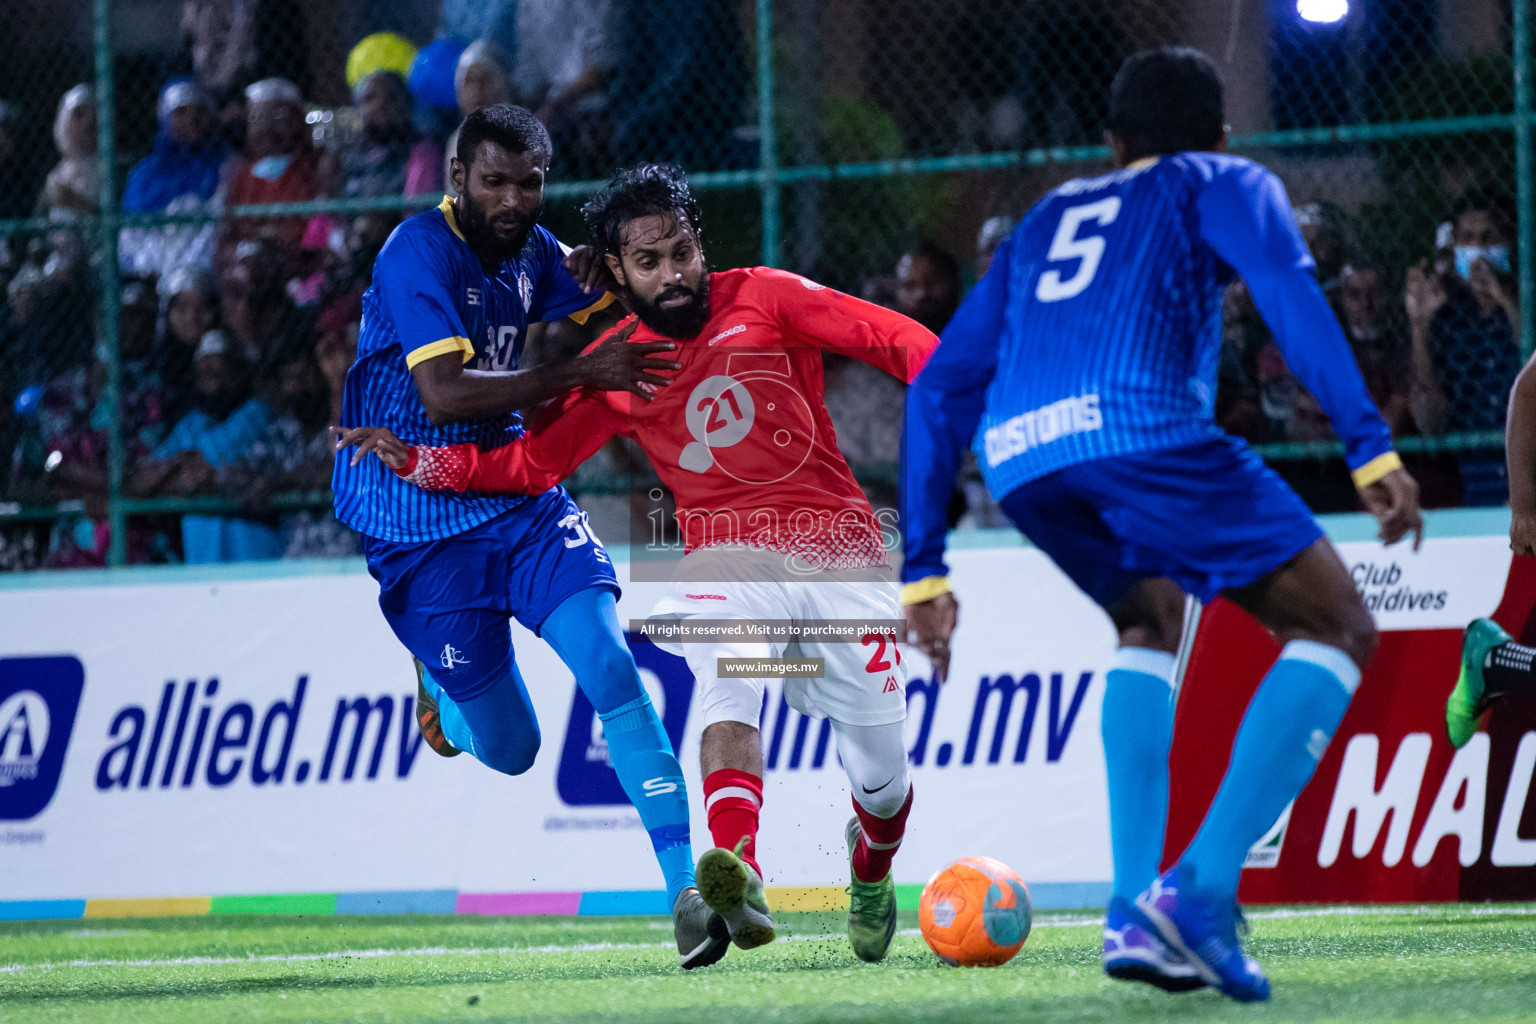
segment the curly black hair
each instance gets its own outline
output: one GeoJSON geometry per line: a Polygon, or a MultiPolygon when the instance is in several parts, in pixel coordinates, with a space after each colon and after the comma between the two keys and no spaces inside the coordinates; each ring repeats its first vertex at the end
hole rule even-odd
{"type": "Polygon", "coordinates": [[[702,225],[700,209],[684,172],[678,165],[644,163],[622,170],[601,190],[591,197],[581,210],[594,246],[601,253],[618,255],[622,245],[625,226],[632,221],[649,216],[671,216],[687,222],[696,237],[702,241],[702,225]]]}

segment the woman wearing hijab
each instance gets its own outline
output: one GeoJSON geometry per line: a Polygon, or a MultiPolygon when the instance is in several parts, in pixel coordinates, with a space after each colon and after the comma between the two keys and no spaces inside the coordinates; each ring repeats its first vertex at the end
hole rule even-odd
{"type": "Polygon", "coordinates": [[[82,82],[69,89],[60,100],[53,128],[53,138],[62,158],[48,174],[38,203],[37,216],[48,216],[65,211],[86,214],[96,212],[100,185],[100,163],[97,153],[97,124],[94,91],[82,82]]]}
{"type": "Polygon", "coordinates": [[[216,284],[210,272],[201,267],[188,265],[173,269],[160,278],[158,287],[159,313],[157,320],[155,353],[166,385],[165,390],[169,415],[178,419],[191,405],[194,355],[204,335],[219,326],[219,297],[216,284]]]}
{"type": "MultiPolygon", "coordinates": [[[[460,120],[479,108],[511,101],[510,75],[506,69],[509,63],[505,54],[497,45],[485,39],[479,39],[467,46],[460,56],[455,68],[455,92],[460,120]]],[[[455,154],[459,129],[455,127],[446,141],[443,168],[444,190],[451,195],[456,195],[451,184],[451,161],[455,154]]]]}
{"type": "Polygon", "coordinates": [[[192,81],[180,80],[167,84],[160,94],[157,108],[159,127],[152,152],[137,163],[128,176],[122,202],[125,211],[137,213],[161,212],[174,200],[189,195],[205,201],[213,196],[219,185],[221,167],[229,154],[223,142],[215,137],[211,105],[206,93],[192,81]]]}

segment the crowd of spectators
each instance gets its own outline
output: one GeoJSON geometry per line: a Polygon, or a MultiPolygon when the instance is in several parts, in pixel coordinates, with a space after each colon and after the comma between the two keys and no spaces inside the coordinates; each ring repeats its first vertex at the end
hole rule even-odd
{"type": "MultiPolygon", "coordinates": [[[[278,494],[323,494],[333,462],[326,427],[338,420],[342,386],[355,351],[362,299],[376,256],[402,213],[384,212],[354,216],[214,217],[183,223],[125,227],[119,236],[119,356],[125,492],[136,499],[217,497],[223,506],[206,514],[134,515],[125,542],[130,562],[203,561],[356,554],[359,541],[317,503],[283,512],[269,499],[278,494]]],[[[50,228],[0,254],[0,280],[7,298],[0,323],[0,492],[7,501],[43,505],[65,502],[78,511],[55,520],[45,540],[25,528],[0,535],[0,569],[104,565],[111,541],[105,507],[108,476],[108,350],[100,328],[100,248],[91,246],[77,219],[96,211],[100,180],[93,92],[83,84],[67,91],[59,101],[53,138],[59,155],[29,213],[48,219],[50,228]]],[[[121,204],[127,214],[221,212],[229,207],[339,197],[430,196],[442,189],[443,145],[414,126],[412,97],[401,74],[378,70],[354,88],[354,132],[330,147],[317,146],[308,105],[294,82],[273,76],[246,85],[238,134],[226,131],[213,92],[195,77],[172,80],[159,93],[154,145],[125,175],[121,204]]]]}
{"type": "MultiPolygon", "coordinates": [[[[351,103],[322,107],[313,96],[344,69],[316,66],[301,38],[306,15],[296,0],[184,0],[181,74],[162,82],[155,101],[154,138],[115,173],[125,225],[118,236],[119,356],[124,493],[136,499],[203,499],[207,514],[134,512],[125,542],[131,563],[354,554],[359,540],[337,524],[322,503],[333,460],[324,429],[336,420],[374,259],[398,220],[445,191],[452,130],[465,113],[489,104],[515,100],[535,110],[551,130],[559,175],[592,178],[643,155],[687,159],[689,154],[639,151],[689,111],[687,140],[716,167],[746,166],[756,148],[740,127],[751,122],[742,29],[723,7],[662,0],[640,7],[601,0],[444,0],[437,41],[422,50],[391,32],[362,39],[345,64],[351,103]],[[230,216],[236,206],[418,196],[397,209],[360,215],[230,216]],[[620,65],[657,42],[658,31],[674,44],[659,65],[648,52],[643,74],[625,74],[620,65]],[[417,81],[428,50],[436,62],[417,81]]],[[[107,518],[109,350],[102,313],[103,253],[84,218],[99,214],[103,180],[94,89],[83,82],[56,93],[51,151],[45,162],[19,149],[14,106],[0,100],[0,219],[39,218],[48,228],[0,238],[0,349],[0,496],[12,516],[0,525],[0,569],[103,565],[112,542],[107,518]],[[13,516],[27,507],[75,509],[45,528],[13,516]]],[[[550,348],[571,342],[551,331],[550,348]]]]}
{"type": "MultiPolygon", "coordinates": [[[[1317,277],[1343,329],[1374,401],[1398,438],[1503,431],[1510,388],[1520,368],[1519,331],[1521,313],[1511,263],[1514,220],[1508,197],[1477,189],[1461,197],[1424,250],[1433,254],[1413,266],[1392,266],[1362,249],[1348,214],[1325,202],[1304,204],[1295,211],[1317,266],[1317,277]]],[[[1222,427],[1253,442],[1308,442],[1334,439],[1323,411],[1292,373],[1240,281],[1229,289],[1224,310],[1224,340],[1217,411],[1222,427]]],[[[1486,445],[1437,456],[1409,456],[1405,459],[1423,487],[1426,506],[1497,505],[1508,500],[1503,452],[1486,445]]],[[[1283,468],[1313,506],[1332,510],[1350,507],[1354,497],[1339,463],[1283,468]]]]}
{"type": "MultiPolygon", "coordinates": [[[[1397,438],[1481,434],[1494,439],[1503,431],[1510,389],[1520,369],[1519,330],[1521,312],[1511,262],[1514,220],[1508,196],[1476,189],[1461,197],[1424,249],[1434,254],[1415,265],[1395,268],[1365,251],[1351,217],[1335,204],[1313,201],[1294,210],[1315,263],[1318,281],[1340,324],[1372,398],[1397,438]]],[[[1289,368],[1240,279],[1225,294],[1216,414],[1222,428],[1253,443],[1336,441],[1326,415],[1289,368]]],[[[904,387],[889,377],[842,357],[828,357],[826,397],[840,444],[876,506],[894,505],[894,473],[898,458],[904,387]]],[[[922,240],[901,257],[892,274],[869,280],[863,296],[903,312],[939,333],[961,300],[961,262],[930,240],[922,240]]],[[[1409,453],[1404,461],[1419,480],[1427,506],[1499,505],[1509,497],[1504,456],[1496,442],[1434,455],[1409,453]]],[[[1352,511],[1358,501],[1341,458],[1277,462],[1281,471],[1317,511],[1352,511]]],[[[966,466],[951,509],[951,525],[982,527],[1006,525],[972,465],[966,466]]],[[[1012,217],[987,218],[978,232],[971,280],[987,274],[994,251],[1016,225],[1012,217]]]]}
{"type": "MultiPolygon", "coordinates": [[[[125,490],[132,498],[217,499],[206,513],[135,513],[125,542],[131,562],[352,555],[359,543],[317,500],[273,503],[274,495],[323,495],[333,463],[326,427],[337,420],[373,261],[407,208],[356,215],[227,216],[231,207],[332,199],[436,197],[446,186],[453,125],[474,108],[511,99],[530,105],[549,126],[562,174],[593,177],[634,158],[678,156],[655,150],[656,140],[697,134],[683,112],[710,100],[746,112],[735,78],[718,75],[705,93],[696,79],[716,66],[743,67],[736,29],[705,25],[703,8],[666,0],[633,25],[631,6],[604,2],[444,0],[443,28],[475,41],[453,51],[450,107],[428,110],[405,66],[369,68],[351,80],[351,104],[327,111],[310,102],[311,73],[271,32],[293,0],[248,0],[264,14],[231,17],[229,0],[191,0],[186,6],[187,74],[165,81],[155,101],[155,138],[122,178],[121,208],[131,218],[119,236],[118,356],[125,490]],[[660,31],[671,33],[661,62],[638,65],[624,55],[660,31]],[[139,214],[203,214],[154,225],[131,219],[139,214]],[[710,61],[689,48],[716,40],[710,61]]],[[[111,544],[106,514],[109,355],[101,321],[102,254],[79,221],[98,212],[102,182],[94,91],[82,82],[59,95],[52,122],[53,158],[34,169],[17,154],[14,107],[0,100],[0,218],[42,218],[48,228],[0,241],[0,349],[0,497],[17,504],[73,503],[46,533],[0,530],[0,569],[102,565],[111,544]]],[[[1392,264],[1369,252],[1348,212],[1324,201],[1296,208],[1319,278],[1377,403],[1397,436],[1502,431],[1509,388],[1519,370],[1519,301],[1512,274],[1513,215],[1503,195],[1474,190],[1461,198],[1415,265],[1392,264]]],[[[1293,374],[1239,281],[1226,295],[1217,417],[1224,428],[1255,443],[1331,441],[1327,419],[1293,374]]],[[[825,396],[843,449],[877,506],[894,506],[904,385],[856,361],[829,356],[825,396]]],[[[940,332],[1015,221],[995,216],[981,224],[973,253],[962,261],[931,240],[920,240],[864,292],[940,332]]],[[[1508,491],[1501,451],[1486,447],[1409,459],[1429,505],[1502,504],[1508,491]]],[[[1286,472],[1315,508],[1345,508],[1355,500],[1341,465],[1312,463],[1286,472]]],[[[977,475],[969,473],[952,503],[955,522],[984,527],[1001,522],[977,475]]],[[[753,143],[731,135],[727,118],[708,163],[730,167],[753,143]]],[[[633,470],[633,458],[617,445],[583,474],[605,478],[633,470]]],[[[545,354],[571,346],[553,330],[545,354]]]]}

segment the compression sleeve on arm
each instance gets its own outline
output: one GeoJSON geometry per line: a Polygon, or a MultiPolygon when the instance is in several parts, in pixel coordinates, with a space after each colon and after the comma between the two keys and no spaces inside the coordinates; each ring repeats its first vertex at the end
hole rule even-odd
{"type": "MultiPolygon", "coordinates": [[[[902,582],[909,584],[947,575],[944,557],[948,524],[946,512],[963,451],[973,438],[985,407],[985,395],[996,370],[1007,301],[1012,245],[1011,238],[1000,247],[989,271],[970,292],[940,337],[939,344],[908,390],[905,407],[900,480],[901,518],[904,548],[902,582]]],[[[925,587],[909,588],[904,595],[911,603],[943,591],[932,582],[925,587]]]]}
{"type": "Polygon", "coordinates": [[[1390,430],[1373,403],[1346,338],[1313,275],[1314,265],[1278,178],[1257,164],[1240,164],[1220,174],[1204,189],[1198,203],[1201,235],[1217,254],[1243,277],[1257,307],[1270,328],[1292,372],[1317,400],[1346,446],[1346,460],[1359,487],[1367,486],[1401,465],[1392,449],[1390,430]]]}
{"type": "Polygon", "coordinates": [[[625,431],[625,418],[611,407],[601,394],[571,391],[539,415],[522,438],[488,452],[468,443],[449,446],[409,446],[408,464],[394,471],[405,480],[425,489],[442,491],[540,494],[563,481],[614,436],[625,431]]]}
{"type": "Polygon", "coordinates": [[[467,490],[508,491],[533,494],[542,493],[565,479],[613,437],[625,431],[626,420],[612,408],[600,392],[575,391],[554,402],[533,420],[524,436],[511,444],[489,451],[480,451],[467,490]]]}

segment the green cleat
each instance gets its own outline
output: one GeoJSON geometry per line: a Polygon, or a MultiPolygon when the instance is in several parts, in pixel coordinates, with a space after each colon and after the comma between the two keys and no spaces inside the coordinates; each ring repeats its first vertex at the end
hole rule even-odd
{"type": "MultiPolygon", "coordinates": [[[[897,904],[893,873],[889,872],[883,880],[876,882],[864,882],[857,878],[850,866],[849,909],[849,938],[855,954],[866,962],[878,962],[886,956],[897,928],[897,904]]],[[[856,815],[846,826],[845,833],[850,859],[862,834],[860,823],[856,815]]]]}
{"type": "Polygon", "coordinates": [[[744,837],[735,852],[718,847],[706,851],[697,863],[696,874],[699,891],[705,903],[725,921],[731,939],[740,949],[751,949],[774,941],[776,933],[765,898],[762,879],[752,867],[740,858],[739,853],[746,841],[744,837]]]}
{"type": "Polygon", "coordinates": [[[1489,654],[1497,647],[1513,639],[1496,623],[1487,618],[1475,620],[1466,627],[1463,637],[1463,646],[1458,680],[1446,703],[1446,720],[1448,736],[1453,746],[1459,749],[1467,743],[1476,732],[1481,718],[1491,703],[1485,696],[1484,668],[1489,654]]]}

